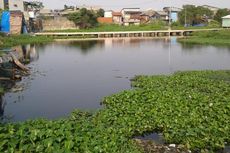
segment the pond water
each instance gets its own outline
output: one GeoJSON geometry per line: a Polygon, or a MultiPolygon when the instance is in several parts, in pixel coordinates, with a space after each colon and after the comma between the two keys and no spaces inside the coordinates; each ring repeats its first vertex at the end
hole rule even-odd
{"type": "Polygon", "coordinates": [[[22,52],[24,56],[30,59],[30,64],[26,65],[31,68],[31,75],[24,77],[22,81],[16,83],[16,89],[5,94],[0,100],[0,114],[6,117],[10,117],[12,121],[21,121],[29,119],[42,118],[47,118],[52,119],[66,116],[75,109],[88,110],[93,110],[101,108],[100,101],[106,96],[131,88],[130,83],[130,79],[137,75],[171,74],[176,71],[193,70],[215,70],[230,69],[230,48],[224,47],[220,47],[193,45],[194,46],[177,43],[176,38],[154,39],[130,39],[109,39],[99,40],[77,41],[61,41],[43,45],[29,45],[17,47],[17,50],[22,52]]]}

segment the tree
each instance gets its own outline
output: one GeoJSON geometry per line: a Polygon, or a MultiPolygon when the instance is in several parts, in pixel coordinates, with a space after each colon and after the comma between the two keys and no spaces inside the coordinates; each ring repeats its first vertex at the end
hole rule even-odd
{"type": "Polygon", "coordinates": [[[75,7],[73,6],[69,6],[65,4],[64,6],[64,10],[70,9],[74,10],[75,7]]]}
{"type": "Polygon", "coordinates": [[[28,4],[27,5],[29,6],[37,12],[38,11],[39,11],[44,8],[44,6],[42,2],[36,1],[30,1],[32,2],[27,2],[28,4]]]}
{"type": "Polygon", "coordinates": [[[87,8],[83,8],[78,12],[77,12],[69,14],[67,18],[71,21],[72,21],[78,26],[81,28],[88,28],[96,26],[98,24],[97,19],[97,13],[96,15],[93,11],[89,10],[85,9],[87,8]]]}
{"type": "Polygon", "coordinates": [[[227,9],[219,9],[215,15],[214,18],[214,20],[218,21],[220,24],[222,21],[222,17],[223,17],[230,14],[230,11],[227,9]]]}
{"type": "Polygon", "coordinates": [[[199,6],[197,7],[193,5],[184,5],[182,10],[183,11],[179,12],[179,22],[184,25],[185,24],[193,25],[198,24],[207,23],[209,18],[210,19],[211,19],[213,15],[213,13],[210,9],[202,7],[203,6],[199,6]]]}
{"type": "Polygon", "coordinates": [[[102,8],[97,11],[97,16],[100,17],[104,17],[104,11],[105,13],[104,8],[103,10],[102,8]]]}

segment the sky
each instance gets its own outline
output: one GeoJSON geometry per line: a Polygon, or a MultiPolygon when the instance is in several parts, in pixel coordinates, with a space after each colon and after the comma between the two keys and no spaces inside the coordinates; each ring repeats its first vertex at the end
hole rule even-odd
{"type": "Polygon", "coordinates": [[[151,8],[155,10],[160,10],[164,7],[167,6],[182,7],[183,4],[206,5],[205,4],[222,8],[230,8],[230,0],[40,0],[45,6],[45,8],[54,9],[62,9],[65,4],[70,5],[78,6],[80,5],[95,6],[99,6],[106,10],[111,10],[109,9],[115,10],[119,10],[126,7],[137,7],[143,9],[149,9],[151,8]]]}

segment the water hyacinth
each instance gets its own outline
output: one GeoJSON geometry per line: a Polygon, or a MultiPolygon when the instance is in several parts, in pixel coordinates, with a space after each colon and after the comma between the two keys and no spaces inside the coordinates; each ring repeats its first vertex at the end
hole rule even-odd
{"type": "Polygon", "coordinates": [[[132,81],[133,90],[125,91],[104,98],[103,103],[106,107],[93,114],[85,112],[76,111],[69,116],[69,118],[51,121],[47,120],[37,120],[20,123],[0,124],[0,152],[95,152],[142,152],[143,150],[136,145],[132,139],[134,136],[141,135],[147,132],[161,132],[167,144],[183,144],[189,149],[198,151],[207,150],[211,152],[221,149],[229,145],[230,141],[230,71],[200,71],[198,72],[178,72],[170,76],[141,76],[135,77],[132,81]]]}

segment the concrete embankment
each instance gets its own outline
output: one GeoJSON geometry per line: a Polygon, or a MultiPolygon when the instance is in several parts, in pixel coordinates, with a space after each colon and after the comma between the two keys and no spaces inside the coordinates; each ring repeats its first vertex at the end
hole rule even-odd
{"type": "Polygon", "coordinates": [[[194,32],[199,31],[214,31],[223,30],[219,28],[214,28],[216,29],[200,29],[182,30],[168,30],[150,31],[124,31],[106,32],[47,32],[35,33],[36,36],[52,36],[69,37],[73,36],[74,37],[81,37],[86,38],[90,37],[99,38],[108,38],[127,37],[155,37],[174,36],[187,36],[194,32]]]}

